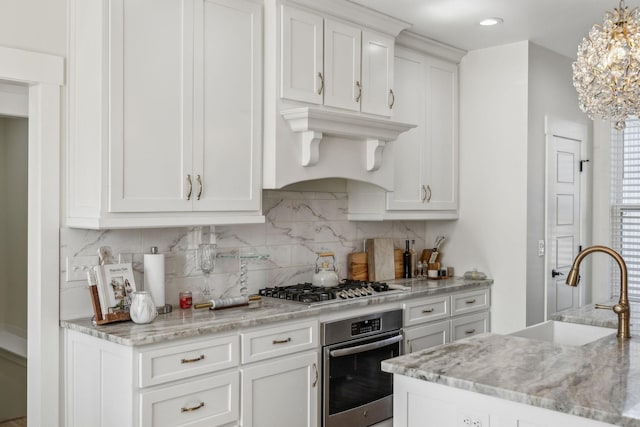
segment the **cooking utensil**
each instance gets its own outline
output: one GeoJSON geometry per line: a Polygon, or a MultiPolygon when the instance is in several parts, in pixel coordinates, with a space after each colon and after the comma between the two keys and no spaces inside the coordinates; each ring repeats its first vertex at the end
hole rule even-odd
{"type": "Polygon", "coordinates": [[[333,252],[317,253],[315,273],[312,278],[312,283],[314,286],[327,287],[334,287],[338,285],[338,277],[335,265],[335,256],[333,252]],[[331,267],[328,262],[324,261],[319,265],[320,258],[330,258],[332,259],[331,267]]]}

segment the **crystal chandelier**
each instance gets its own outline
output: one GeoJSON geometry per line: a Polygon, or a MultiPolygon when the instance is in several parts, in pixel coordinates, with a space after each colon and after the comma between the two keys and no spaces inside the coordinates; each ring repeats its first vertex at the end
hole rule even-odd
{"type": "Polygon", "coordinates": [[[629,11],[625,5],[624,0],[620,0],[619,7],[612,12],[607,11],[602,26],[596,24],[578,47],[577,60],[573,64],[573,84],[578,93],[580,109],[592,119],[602,119],[609,118],[614,120],[616,130],[624,130],[626,118],[631,115],[637,115],[640,111],[640,13],[637,7],[629,11]]]}

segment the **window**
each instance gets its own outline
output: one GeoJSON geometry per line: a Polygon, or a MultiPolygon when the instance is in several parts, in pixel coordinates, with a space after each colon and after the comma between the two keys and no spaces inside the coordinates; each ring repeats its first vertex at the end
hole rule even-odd
{"type": "MultiPolygon", "coordinates": [[[[627,119],[626,126],[623,132],[618,132],[611,126],[611,181],[612,185],[611,196],[611,221],[612,247],[619,252],[627,264],[628,271],[629,299],[640,301],[640,119],[627,119]]],[[[619,296],[619,270],[616,263],[612,267],[612,295],[619,296]]]]}

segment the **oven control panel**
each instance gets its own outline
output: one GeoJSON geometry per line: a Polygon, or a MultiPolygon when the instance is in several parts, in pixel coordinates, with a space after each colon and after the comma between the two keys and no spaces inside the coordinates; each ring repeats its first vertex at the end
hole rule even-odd
{"type": "Polygon", "coordinates": [[[322,324],[322,345],[325,346],[348,341],[357,338],[362,338],[376,335],[382,333],[394,331],[402,329],[403,315],[402,309],[394,309],[392,310],[384,311],[327,322],[322,324]]]}
{"type": "Polygon", "coordinates": [[[378,318],[370,319],[357,322],[353,322],[351,325],[351,336],[355,336],[367,333],[379,331],[381,330],[381,320],[378,316],[378,318]]]}

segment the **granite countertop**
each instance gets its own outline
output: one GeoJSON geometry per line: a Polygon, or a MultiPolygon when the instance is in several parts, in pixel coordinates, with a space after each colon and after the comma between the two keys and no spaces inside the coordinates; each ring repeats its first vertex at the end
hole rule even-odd
{"type": "MultiPolygon", "coordinates": [[[[627,427],[640,427],[640,334],[636,333],[636,338],[619,342],[614,334],[582,346],[566,346],[508,335],[488,334],[479,335],[434,348],[384,361],[381,366],[384,371],[407,376],[499,398],[627,427]]],[[[576,310],[572,310],[554,315],[555,319],[615,328],[617,327],[617,316],[609,310],[596,310],[592,305],[576,310]]]]}
{"type": "Polygon", "coordinates": [[[150,324],[136,324],[130,321],[116,323],[105,325],[93,325],[90,318],[60,321],[61,327],[80,332],[123,345],[133,346],[236,330],[242,328],[264,325],[277,322],[315,317],[326,314],[375,305],[474,289],[488,286],[494,282],[490,279],[482,280],[470,280],[456,277],[451,279],[441,280],[406,279],[387,281],[388,284],[406,288],[404,290],[378,296],[350,300],[334,304],[309,305],[269,298],[263,298],[260,302],[252,303],[247,306],[219,310],[195,309],[182,310],[175,307],[171,313],[160,315],[150,324]]]}

